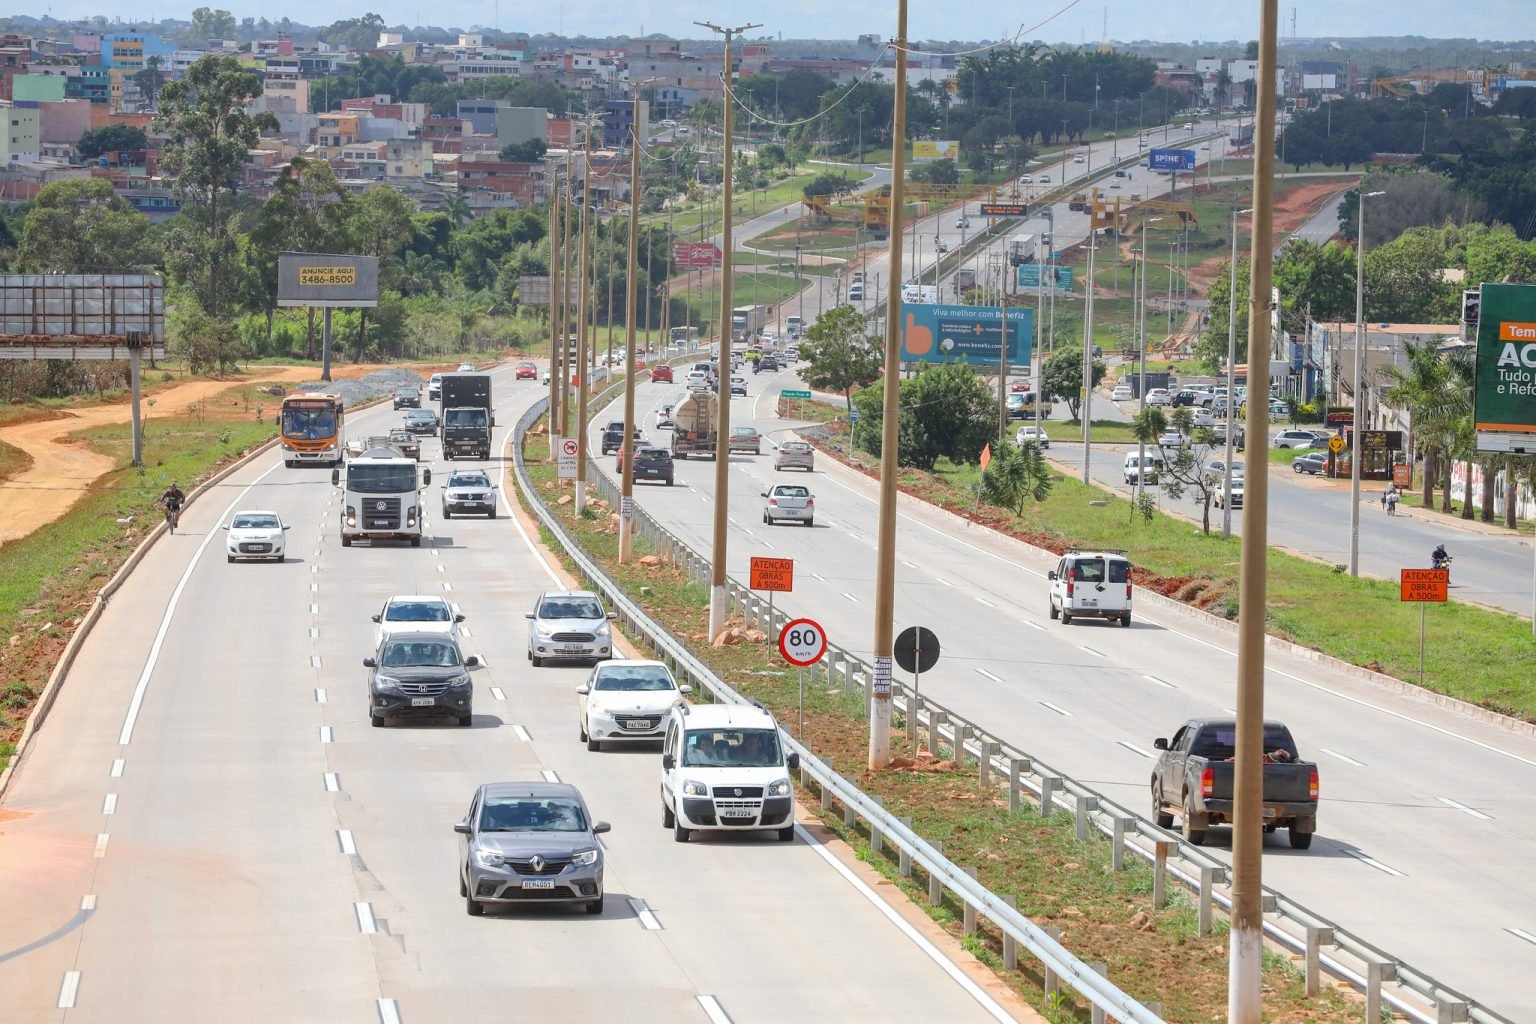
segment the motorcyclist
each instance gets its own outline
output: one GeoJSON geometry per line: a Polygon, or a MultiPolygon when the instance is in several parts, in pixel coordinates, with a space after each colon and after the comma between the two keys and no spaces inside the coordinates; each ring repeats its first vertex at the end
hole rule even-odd
{"type": "Polygon", "coordinates": [[[1432,553],[1432,568],[1438,569],[1445,567],[1450,557],[1443,542],[1436,547],[1432,553]]]}

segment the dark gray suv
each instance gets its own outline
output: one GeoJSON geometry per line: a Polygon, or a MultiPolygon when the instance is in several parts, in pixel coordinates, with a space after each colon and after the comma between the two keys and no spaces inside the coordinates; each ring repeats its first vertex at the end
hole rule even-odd
{"type": "Polygon", "coordinates": [[[380,646],[374,657],[364,658],[363,663],[369,670],[369,716],[373,727],[382,727],[389,716],[420,715],[452,715],[460,726],[471,726],[473,685],[468,671],[480,664],[477,657],[464,658],[454,639],[441,633],[407,632],[392,633],[380,646]]]}
{"type": "Polygon", "coordinates": [[[581,904],[589,915],[603,912],[603,851],[595,837],[611,830],[607,822],[593,820],[579,791],[571,784],[510,782],[480,786],[464,819],[453,826],[460,839],[460,895],[466,899],[466,912],[473,917],[483,915],[486,904],[541,903],[581,904]]]}

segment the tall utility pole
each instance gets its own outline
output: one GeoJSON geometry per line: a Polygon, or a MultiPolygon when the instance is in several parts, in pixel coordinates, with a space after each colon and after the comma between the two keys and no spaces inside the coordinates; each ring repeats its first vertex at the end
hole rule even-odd
{"type": "Polygon", "coordinates": [[[760,25],[748,24],[733,28],[725,28],[706,22],[694,22],[724,36],[723,107],[723,197],[721,295],[718,350],[720,370],[717,376],[717,435],[709,623],[709,634],[712,640],[724,628],[726,607],[726,565],[728,533],[729,453],[730,394],[729,378],[733,300],[733,120],[734,97],[731,44],[734,37],[760,25]]]}
{"type": "Polygon", "coordinates": [[[622,565],[630,560],[632,552],[635,408],[636,284],[638,277],[638,207],[641,192],[640,173],[641,139],[638,132],[641,99],[637,88],[633,99],[631,133],[631,171],[625,300],[626,304],[625,367],[623,459],[619,543],[619,560],[622,565]]]}
{"type": "MultiPolygon", "coordinates": [[[[1231,219],[1231,233],[1232,245],[1229,272],[1229,313],[1226,410],[1226,440],[1223,509],[1223,539],[1229,539],[1231,535],[1231,498],[1236,410],[1235,397],[1236,312],[1236,269],[1237,247],[1236,222],[1240,215],[1253,212],[1251,208],[1243,210],[1234,210],[1231,219]]],[[[1248,365],[1249,393],[1253,395],[1253,370],[1252,347],[1250,346],[1248,365]]]]}
{"type": "MultiPolygon", "coordinates": [[[[562,267],[562,280],[565,285],[562,295],[562,334],[560,342],[561,349],[562,371],[560,382],[560,433],[562,437],[571,437],[571,382],[574,369],[570,353],[569,328],[574,310],[570,309],[569,276],[573,263],[570,244],[574,237],[572,221],[575,195],[574,152],[568,151],[563,220],[564,221],[562,257],[565,261],[562,267]]],[[[581,287],[578,282],[578,296],[581,287]]]]}
{"type": "MultiPolygon", "coordinates": [[[[1134,321],[1133,334],[1138,340],[1138,414],[1146,411],[1146,358],[1147,344],[1145,332],[1146,282],[1147,272],[1146,229],[1149,219],[1143,218],[1140,227],[1141,240],[1139,255],[1139,294],[1134,306],[1134,321]]],[[[1144,439],[1138,438],[1138,450],[1136,496],[1140,497],[1143,492],[1146,474],[1146,448],[1144,439]]]]}
{"type": "Polygon", "coordinates": [[[1083,483],[1091,486],[1090,476],[1091,434],[1092,362],[1095,256],[1097,245],[1097,231],[1093,221],[1093,214],[1090,208],[1090,233],[1088,239],[1087,285],[1085,303],[1082,391],[1080,410],[1084,448],[1083,471],[1083,483]]]}
{"type": "Polygon", "coordinates": [[[558,435],[560,386],[562,374],[560,358],[564,346],[563,303],[564,277],[561,264],[563,258],[561,248],[560,203],[561,187],[559,175],[555,172],[551,194],[549,218],[550,252],[549,261],[550,293],[550,334],[551,340],[549,413],[548,417],[551,457],[556,457],[556,439],[558,435]]]}
{"type": "Polygon", "coordinates": [[[894,89],[891,200],[889,210],[888,287],[886,309],[882,418],[881,475],[878,521],[872,693],[868,763],[869,770],[882,770],[889,765],[894,625],[896,516],[897,500],[900,350],[902,338],[900,316],[901,223],[904,200],[907,70],[907,0],[898,0],[898,26],[895,40],[896,60],[894,89]]]}
{"type": "MultiPolygon", "coordinates": [[[[1268,493],[1268,473],[1262,471],[1247,480],[1245,528],[1241,541],[1239,642],[1236,705],[1237,710],[1231,925],[1229,939],[1229,993],[1228,1024],[1260,1024],[1263,943],[1262,897],[1264,676],[1268,493]]],[[[1253,354],[1270,352],[1270,299],[1272,287],[1278,0],[1262,0],[1256,115],[1249,309],[1250,393],[1254,386],[1253,354]]],[[[1268,425],[1267,401],[1248,402],[1247,431],[1249,438],[1264,439],[1268,425]]]]}
{"type": "Polygon", "coordinates": [[[1364,216],[1366,199],[1382,195],[1381,191],[1360,194],[1358,206],[1359,217],[1356,247],[1357,260],[1356,315],[1356,337],[1353,382],[1352,442],[1350,446],[1351,482],[1349,575],[1358,576],[1360,499],[1361,495],[1361,433],[1364,428],[1363,373],[1365,334],[1363,311],[1363,276],[1364,216]]]}
{"type": "Polygon", "coordinates": [[[590,121],[584,138],[583,191],[581,218],[579,273],[580,277],[577,374],[578,416],[576,435],[578,441],[575,509],[579,515],[584,509],[586,477],[588,460],[588,405],[593,374],[589,365],[589,352],[592,347],[588,320],[592,297],[590,237],[591,233],[590,194],[591,175],[590,121]]]}

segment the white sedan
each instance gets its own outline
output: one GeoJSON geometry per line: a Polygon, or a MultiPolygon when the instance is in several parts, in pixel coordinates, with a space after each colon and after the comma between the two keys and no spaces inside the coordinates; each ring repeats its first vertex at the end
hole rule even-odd
{"type": "Polygon", "coordinates": [[[662,739],[669,713],[692,690],[690,685],[678,685],[666,665],[658,661],[625,659],[605,661],[597,666],[587,682],[576,690],[582,698],[578,712],[580,739],[592,751],[598,751],[602,742],[658,741],[662,739]]]}
{"type": "Polygon", "coordinates": [[[393,632],[426,633],[441,633],[459,644],[461,636],[458,624],[464,621],[465,616],[455,612],[445,598],[433,595],[398,595],[387,599],[380,613],[371,616],[376,625],[373,649],[377,650],[393,632]]]}
{"type": "Polygon", "coordinates": [[[1132,390],[1128,385],[1120,384],[1115,386],[1110,397],[1114,401],[1131,401],[1134,397],[1132,390]]]}
{"type": "Polygon", "coordinates": [[[285,533],[291,526],[283,523],[278,513],[267,511],[241,511],[234,514],[230,523],[221,528],[228,533],[227,544],[227,561],[232,563],[241,558],[254,559],[268,559],[278,562],[285,561],[285,533]]]}

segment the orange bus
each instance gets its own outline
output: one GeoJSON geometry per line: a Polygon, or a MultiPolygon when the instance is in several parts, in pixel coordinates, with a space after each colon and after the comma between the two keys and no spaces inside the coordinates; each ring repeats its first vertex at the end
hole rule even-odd
{"type": "Polygon", "coordinates": [[[344,402],[341,395],[302,393],[284,397],[278,419],[285,466],[292,468],[303,463],[319,463],[336,467],[343,462],[342,434],[344,422],[344,402]]]}

